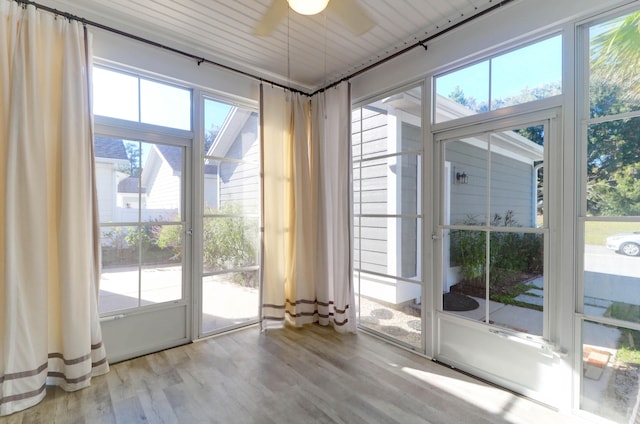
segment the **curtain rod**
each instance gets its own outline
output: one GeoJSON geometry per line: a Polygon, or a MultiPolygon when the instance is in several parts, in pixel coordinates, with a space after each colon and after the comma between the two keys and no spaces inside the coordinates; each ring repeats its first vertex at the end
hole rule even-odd
{"type": "Polygon", "coordinates": [[[197,61],[198,66],[205,63],[239,74],[270,85],[303,95],[311,97],[328,89],[336,86],[343,82],[347,81],[412,50],[420,46],[427,50],[426,43],[459,27],[475,19],[485,15],[515,0],[503,0],[492,6],[476,14],[470,16],[438,32],[377,61],[311,93],[306,92],[269,80],[257,76],[245,71],[162,44],[100,23],[46,6],[29,0],[11,0],[20,4],[27,5],[31,5],[37,8],[68,19],[72,20],[122,36],[159,48],[172,52],[197,61]]]}
{"type": "Polygon", "coordinates": [[[198,66],[205,63],[245,76],[258,81],[264,83],[310,97],[309,93],[257,76],[245,71],[187,52],[130,33],[66,12],[28,0],[11,0],[20,4],[27,5],[31,5],[38,9],[46,11],[69,20],[77,21],[83,24],[97,28],[128,38],[183,56],[196,61],[198,66]]]}
{"type": "Polygon", "coordinates": [[[317,90],[310,95],[313,96],[330,88],[332,88],[340,84],[362,74],[399,56],[404,54],[413,49],[420,46],[427,50],[427,46],[426,43],[451,31],[475,19],[485,15],[515,0],[502,0],[496,4],[476,14],[470,16],[430,36],[416,42],[384,58],[354,72],[324,87],[317,90]]]}

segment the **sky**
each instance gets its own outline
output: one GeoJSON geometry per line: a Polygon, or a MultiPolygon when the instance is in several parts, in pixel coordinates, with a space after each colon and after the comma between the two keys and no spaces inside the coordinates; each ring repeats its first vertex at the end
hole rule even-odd
{"type": "MultiPolygon", "coordinates": [[[[142,78],[132,75],[97,67],[93,67],[93,106],[94,114],[114,118],[186,130],[191,130],[191,91],[183,88],[142,78]]],[[[212,99],[205,99],[204,122],[204,130],[208,131],[213,128],[222,126],[232,106],[212,99]]],[[[142,163],[145,161],[151,145],[147,143],[142,143],[142,163]]]]}
{"type": "MultiPolygon", "coordinates": [[[[490,82],[492,99],[502,99],[517,95],[525,88],[532,88],[548,83],[561,81],[562,65],[562,36],[556,36],[537,43],[506,53],[436,78],[436,87],[438,94],[448,97],[458,85],[467,97],[474,97],[477,103],[488,103],[490,82]]],[[[98,67],[93,68],[94,114],[187,130],[191,129],[191,90],[98,67]]],[[[204,124],[205,132],[222,125],[232,106],[212,99],[205,99],[204,124]]]]}
{"type": "Polygon", "coordinates": [[[438,93],[446,97],[459,85],[466,97],[475,97],[478,103],[488,101],[490,80],[493,99],[504,98],[517,95],[525,88],[533,88],[548,83],[561,81],[562,75],[562,40],[560,35],[514,51],[506,53],[437,78],[436,87],[438,93]],[[489,75],[491,70],[491,79],[489,75]]]}
{"type": "MultiPolygon", "coordinates": [[[[94,114],[99,115],[186,130],[191,130],[191,91],[183,88],[134,76],[97,67],[93,68],[93,82],[94,114]]],[[[206,132],[214,126],[221,126],[229,112],[232,106],[206,98],[204,126],[206,132]]]]}
{"type": "MultiPolygon", "coordinates": [[[[505,98],[518,95],[524,88],[532,88],[548,83],[561,81],[562,63],[562,40],[560,35],[498,56],[436,78],[437,93],[446,97],[459,85],[466,97],[474,97],[477,103],[489,102],[489,83],[491,82],[492,99],[505,98]]],[[[191,94],[190,90],[98,67],[93,68],[94,114],[187,130],[191,130],[191,94]]],[[[213,127],[220,127],[231,109],[230,105],[210,99],[205,99],[204,130],[208,131],[213,127]]]]}
{"type": "Polygon", "coordinates": [[[224,121],[230,110],[231,106],[227,104],[219,102],[214,100],[206,99],[205,102],[205,108],[204,127],[205,131],[209,130],[213,127],[220,127],[224,121]]]}

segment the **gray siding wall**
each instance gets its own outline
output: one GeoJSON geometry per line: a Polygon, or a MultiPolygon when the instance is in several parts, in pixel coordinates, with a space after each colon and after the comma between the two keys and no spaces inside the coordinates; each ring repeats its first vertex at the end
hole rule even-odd
{"type": "MultiPolygon", "coordinates": [[[[447,142],[445,159],[451,163],[451,171],[450,224],[460,224],[472,217],[479,222],[485,219],[487,199],[487,151],[463,142],[447,142]],[[468,177],[468,184],[455,184],[455,172],[465,172],[468,177]]],[[[499,154],[491,153],[491,171],[490,220],[496,213],[503,217],[508,210],[514,211],[514,217],[518,224],[526,227],[535,226],[535,218],[533,210],[534,182],[532,165],[499,154]]]]}
{"type": "MultiPolygon", "coordinates": [[[[420,157],[416,155],[410,155],[401,157],[402,169],[401,192],[401,200],[400,205],[402,214],[417,214],[420,210],[419,206],[418,185],[419,172],[418,165],[420,157]]],[[[417,234],[418,228],[418,224],[417,219],[403,219],[401,225],[401,237],[400,241],[401,257],[400,265],[401,269],[401,276],[406,277],[415,277],[418,273],[418,269],[417,265],[419,260],[417,256],[419,239],[417,234]]],[[[403,151],[422,151],[422,140],[420,128],[403,122],[402,127],[402,138],[401,142],[403,151]]]]}
{"type": "MultiPolygon", "coordinates": [[[[363,217],[357,218],[358,214],[390,214],[388,196],[397,193],[397,214],[417,214],[419,210],[418,181],[418,164],[420,157],[414,154],[389,158],[371,159],[377,156],[388,154],[388,120],[386,112],[372,109],[362,109],[362,118],[359,113],[354,113],[352,125],[354,134],[352,140],[354,163],[353,177],[354,183],[354,212],[356,216],[354,236],[356,266],[363,270],[414,278],[417,273],[417,248],[419,241],[416,219],[406,219],[398,220],[396,250],[389,251],[389,232],[388,225],[393,218],[363,217]],[[397,259],[397,269],[393,270],[388,269],[389,255],[400,255],[397,259]],[[394,172],[398,177],[396,184],[400,187],[390,187],[389,174],[394,172]],[[358,162],[362,158],[371,160],[358,162]]],[[[402,123],[402,138],[399,142],[398,151],[422,150],[422,141],[420,128],[402,123]]]]}
{"type": "Polygon", "coordinates": [[[362,108],[360,113],[353,113],[352,128],[353,134],[352,143],[354,163],[353,177],[354,187],[354,214],[356,215],[354,237],[354,259],[357,267],[363,270],[384,273],[388,273],[387,264],[387,225],[388,219],[367,217],[357,218],[358,214],[387,214],[387,159],[381,159],[357,163],[358,159],[375,157],[387,153],[387,115],[382,111],[377,111],[372,109],[362,108]]]}

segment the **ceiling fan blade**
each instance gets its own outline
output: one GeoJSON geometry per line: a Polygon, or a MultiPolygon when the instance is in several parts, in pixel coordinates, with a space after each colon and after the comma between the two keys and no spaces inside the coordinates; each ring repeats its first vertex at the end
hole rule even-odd
{"type": "Polygon", "coordinates": [[[266,36],[271,34],[282,20],[288,15],[288,5],[287,0],[273,0],[272,4],[267,10],[260,21],[258,22],[253,31],[254,35],[262,36],[266,36]]]}
{"type": "Polygon", "coordinates": [[[365,10],[360,5],[356,0],[335,0],[330,1],[327,8],[347,26],[354,35],[361,35],[367,32],[375,26],[375,23],[365,10]]]}

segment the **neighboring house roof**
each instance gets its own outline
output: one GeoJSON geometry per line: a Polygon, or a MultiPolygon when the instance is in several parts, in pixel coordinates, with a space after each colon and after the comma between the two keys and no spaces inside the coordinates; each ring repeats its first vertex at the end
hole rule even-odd
{"type": "Polygon", "coordinates": [[[106,137],[97,136],[94,140],[94,156],[98,158],[115,159],[129,161],[128,156],[122,139],[114,139],[106,137]]]}
{"type": "MultiPolygon", "coordinates": [[[[130,176],[125,178],[118,183],[117,189],[118,193],[138,193],[139,183],[139,177],[130,176]]],[[[145,193],[145,189],[143,186],[141,189],[141,193],[145,193]]]]}
{"type": "Polygon", "coordinates": [[[234,107],[229,113],[225,121],[217,134],[215,139],[208,151],[206,153],[207,156],[221,157],[225,157],[229,149],[240,134],[248,120],[254,112],[244,109],[234,107]]]}
{"type": "MultiPolygon", "coordinates": [[[[492,151],[500,154],[520,161],[529,163],[543,160],[544,154],[543,147],[513,131],[505,131],[494,134],[492,141],[492,151]]],[[[382,100],[378,105],[390,106],[404,111],[416,116],[420,116],[421,110],[421,100],[419,95],[414,90],[410,92],[400,93],[382,100]]],[[[438,102],[437,117],[437,122],[441,122],[473,115],[477,113],[452,100],[441,95],[437,95],[438,102]]],[[[469,144],[486,149],[486,141],[473,137],[469,137],[460,140],[469,144]]]]}
{"type": "MultiPolygon", "coordinates": [[[[175,175],[181,173],[182,161],[181,148],[176,146],[172,146],[156,144],[155,146],[159,155],[171,168],[175,175]]],[[[204,170],[206,174],[217,174],[217,165],[205,164],[204,170]]],[[[145,168],[147,167],[145,164],[145,168]]]]}
{"type": "MultiPolygon", "coordinates": [[[[206,153],[207,156],[226,157],[229,150],[242,136],[242,132],[249,120],[256,113],[238,108],[233,108],[228,115],[222,127],[218,133],[212,145],[206,153]]],[[[143,169],[143,174],[142,185],[150,190],[162,163],[168,165],[175,176],[181,175],[183,161],[182,148],[177,146],[154,144],[146,159],[143,169]]],[[[204,165],[204,173],[206,177],[218,176],[218,170],[217,160],[213,159],[207,159],[204,165]]],[[[121,184],[135,184],[123,180],[121,184]]],[[[120,188],[119,184],[119,192],[123,192],[120,188]]]]}
{"type": "Polygon", "coordinates": [[[205,164],[204,168],[204,172],[205,176],[216,176],[218,171],[218,166],[216,165],[205,164]]]}
{"type": "Polygon", "coordinates": [[[176,146],[172,146],[157,144],[154,145],[158,152],[164,159],[175,173],[180,173],[182,168],[182,148],[176,146]]]}

